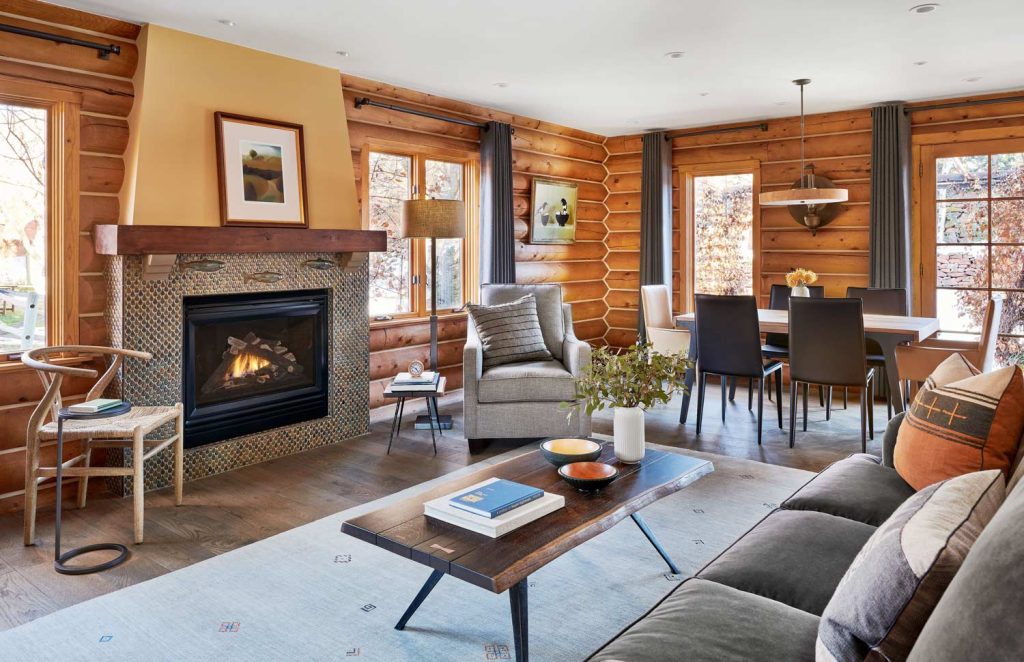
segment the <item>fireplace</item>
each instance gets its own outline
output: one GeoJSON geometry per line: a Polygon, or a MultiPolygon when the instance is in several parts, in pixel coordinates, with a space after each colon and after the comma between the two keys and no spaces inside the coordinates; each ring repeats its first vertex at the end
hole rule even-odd
{"type": "Polygon", "coordinates": [[[182,387],[185,412],[185,447],[192,447],[322,417],[328,416],[328,290],[302,290],[184,297],[182,387]]]}

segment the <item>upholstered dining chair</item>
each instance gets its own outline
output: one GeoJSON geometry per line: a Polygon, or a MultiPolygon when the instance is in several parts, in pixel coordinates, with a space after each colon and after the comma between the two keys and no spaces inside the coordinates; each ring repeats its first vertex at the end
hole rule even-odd
{"type": "MultiPolygon", "coordinates": [[[[905,289],[899,288],[847,287],[847,298],[857,298],[862,300],[864,314],[899,315],[904,316],[908,314],[907,293],[905,289]]],[[[878,369],[880,382],[886,385],[885,368],[885,359],[880,345],[874,339],[866,339],[866,358],[868,365],[878,369]]],[[[890,394],[886,397],[888,418],[892,419],[892,400],[900,394],[890,394]]]]}
{"type": "Polygon", "coordinates": [[[793,297],[789,300],[790,372],[790,447],[794,447],[798,386],[802,386],[803,430],[807,431],[807,392],[809,384],[860,388],[860,407],[862,452],[866,452],[866,445],[869,435],[873,440],[873,386],[874,368],[867,365],[864,338],[864,325],[861,299],[852,298],[830,298],[818,299],[793,297]]]}
{"type": "MultiPolygon", "coordinates": [[[[766,379],[781,369],[783,364],[777,361],[764,362],[761,353],[761,343],[756,301],[754,296],[727,296],[695,294],[695,325],[697,337],[697,367],[698,395],[696,434],[701,433],[704,400],[708,375],[718,375],[721,380],[722,408],[722,420],[725,421],[727,378],[746,378],[756,381],[758,386],[757,437],[759,446],[762,441],[764,388],[766,379]]],[[[783,430],[781,380],[776,380],[776,391],[779,428],[783,430]]],[[[748,401],[748,410],[753,404],[748,401]]]]}
{"type": "Polygon", "coordinates": [[[930,339],[914,345],[901,345],[896,348],[896,359],[900,382],[906,388],[903,396],[907,402],[911,396],[910,384],[916,385],[924,382],[937,366],[952,354],[959,353],[974,366],[983,372],[989,372],[995,368],[995,350],[1002,316],[1003,298],[993,298],[988,301],[982,321],[980,336],[977,341],[960,341],[937,339],[930,339]]]}
{"type": "MultiPolygon", "coordinates": [[[[788,359],[789,353],[789,338],[787,333],[765,333],[765,341],[762,347],[762,354],[766,359],[784,361],[788,359]]],[[[782,284],[772,284],[769,297],[769,310],[788,310],[788,302],[791,295],[791,288],[782,284]]],[[[811,285],[807,287],[811,298],[825,298],[824,286],[811,285]]],[[[825,406],[824,393],[824,387],[819,386],[819,397],[821,404],[825,406]]],[[[773,376],[777,380],[782,380],[782,373],[778,372],[773,376]]],[[[771,397],[771,389],[769,389],[769,397],[771,397]]]]}
{"type": "MultiPolygon", "coordinates": [[[[79,478],[78,491],[78,507],[85,508],[89,477],[131,476],[133,480],[134,538],[136,544],[143,543],[144,525],[144,462],[173,444],[175,455],[174,470],[175,504],[181,506],[183,494],[183,408],[181,402],[171,406],[135,406],[126,414],[102,419],[65,421],[63,429],[65,442],[82,440],[82,452],[71,459],[57,458],[55,462],[62,462],[62,475],[79,478]],[[90,467],[92,451],[99,448],[131,449],[132,467],[90,467]],[[174,434],[165,439],[155,440],[145,439],[146,435],[169,423],[174,423],[174,434]]],[[[99,374],[97,369],[52,363],[53,358],[74,356],[110,359],[109,365],[89,391],[85,400],[98,398],[117,375],[126,358],[149,360],[153,355],[140,351],[94,346],[67,345],[33,349],[22,354],[22,363],[36,371],[46,390],[29,419],[26,435],[26,463],[24,545],[34,545],[38,486],[43,482],[56,476],[56,466],[41,466],[41,446],[57,438],[56,414],[62,408],[61,387],[65,378],[78,377],[93,379],[99,374]]]]}
{"type": "Polygon", "coordinates": [[[653,350],[660,354],[679,354],[688,355],[690,347],[690,332],[676,328],[672,313],[670,289],[665,285],[643,285],[641,289],[641,296],[645,326],[648,340],[653,346],[653,350]]]}

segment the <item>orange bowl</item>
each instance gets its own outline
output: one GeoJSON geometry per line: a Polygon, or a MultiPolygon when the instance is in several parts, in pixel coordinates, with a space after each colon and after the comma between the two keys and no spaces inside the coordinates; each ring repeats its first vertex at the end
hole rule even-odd
{"type": "Polygon", "coordinates": [[[561,466],[558,471],[559,475],[568,483],[575,488],[582,491],[597,491],[611,483],[616,477],[618,472],[616,468],[610,465],[599,462],[588,461],[586,462],[574,462],[561,466]]]}

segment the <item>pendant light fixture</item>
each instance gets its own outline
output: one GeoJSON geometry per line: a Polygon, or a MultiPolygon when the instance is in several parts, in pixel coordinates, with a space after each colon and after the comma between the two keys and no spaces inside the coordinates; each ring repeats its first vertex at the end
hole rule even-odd
{"type": "Polygon", "coordinates": [[[797,220],[813,231],[823,225],[821,212],[824,206],[848,201],[848,190],[834,187],[831,181],[813,173],[813,165],[809,171],[805,161],[805,127],[804,104],[804,87],[810,83],[810,79],[797,79],[792,82],[800,87],[800,179],[788,190],[764,192],[759,195],[760,206],[802,206],[807,207],[806,213],[800,215],[797,220]]]}

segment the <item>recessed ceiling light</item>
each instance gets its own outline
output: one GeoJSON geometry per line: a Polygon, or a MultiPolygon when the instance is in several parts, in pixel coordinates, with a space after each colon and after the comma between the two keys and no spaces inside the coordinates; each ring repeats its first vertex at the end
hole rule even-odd
{"type": "Polygon", "coordinates": [[[709,96],[710,93],[708,92],[700,92],[698,96],[705,97],[709,96]]]}
{"type": "Polygon", "coordinates": [[[912,6],[909,11],[913,13],[922,14],[930,13],[936,10],[940,6],[939,3],[926,3],[912,6]]]}
{"type": "Polygon", "coordinates": [[[916,61],[912,63],[916,66],[923,66],[927,64],[927,61],[920,60],[922,61],[916,61]]]}
{"type": "Polygon", "coordinates": [[[671,51],[665,53],[663,56],[672,59],[678,59],[682,58],[686,53],[682,51],[671,51]]]}
{"type": "Polygon", "coordinates": [[[493,86],[499,88],[506,88],[510,85],[509,84],[508,82],[497,82],[493,83],[493,86]]]}
{"type": "Polygon", "coordinates": [[[349,56],[349,52],[344,50],[340,50],[336,51],[336,54],[342,57],[347,57],[349,56]]]}
{"type": "Polygon", "coordinates": [[[236,24],[233,20],[227,19],[219,19],[218,22],[219,23],[228,27],[232,27],[236,26],[236,24]]]}
{"type": "Polygon", "coordinates": [[[962,80],[965,82],[973,83],[979,81],[983,78],[980,76],[972,76],[974,77],[969,77],[962,80]]]}

